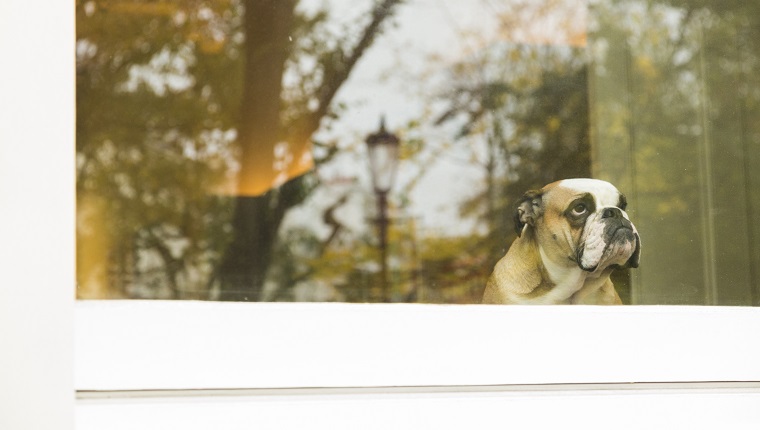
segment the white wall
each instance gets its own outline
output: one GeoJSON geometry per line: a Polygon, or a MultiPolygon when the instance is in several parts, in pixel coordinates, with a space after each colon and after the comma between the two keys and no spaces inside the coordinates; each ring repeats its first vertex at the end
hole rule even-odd
{"type": "Polygon", "coordinates": [[[74,256],[74,66],[74,9],[72,1],[1,0],[0,5],[0,428],[9,430],[44,429],[66,430],[74,427],[73,350],[74,256]]]}

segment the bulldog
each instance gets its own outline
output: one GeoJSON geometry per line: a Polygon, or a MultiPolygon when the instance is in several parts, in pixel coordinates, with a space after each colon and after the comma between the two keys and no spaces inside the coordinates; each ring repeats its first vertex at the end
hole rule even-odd
{"type": "Polygon", "coordinates": [[[528,191],[517,204],[514,219],[518,236],[506,254],[496,265],[487,283],[481,303],[490,304],[622,304],[610,278],[612,271],[617,268],[638,267],[641,247],[639,234],[626,213],[626,199],[611,183],[593,179],[569,179],[551,183],[540,190],[528,191]]]}

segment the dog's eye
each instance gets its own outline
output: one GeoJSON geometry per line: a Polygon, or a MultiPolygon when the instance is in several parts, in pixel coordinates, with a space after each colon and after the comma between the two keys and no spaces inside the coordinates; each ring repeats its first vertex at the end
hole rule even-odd
{"type": "Polygon", "coordinates": [[[581,216],[587,213],[588,212],[588,208],[586,204],[584,203],[580,203],[578,204],[577,204],[572,208],[571,213],[576,216],[581,216]]]}

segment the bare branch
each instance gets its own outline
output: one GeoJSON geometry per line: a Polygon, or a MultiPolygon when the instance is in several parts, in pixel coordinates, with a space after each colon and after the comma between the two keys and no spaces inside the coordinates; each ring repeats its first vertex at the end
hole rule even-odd
{"type": "Polygon", "coordinates": [[[325,69],[325,77],[317,94],[318,108],[307,117],[299,131],[301,135],[307,138],[318,128],[321,120],[329,111],[332,101],[340,88],[350,75],[358,61],[380,33],[383,23],[393,15],[394,8],[405,0],[383,0],[376,4],[371,14],[372,18],[362,32],[361,36],[353,48],[345,51],[342,47],[337,47],[333,55],[329,55],[330,58],[343,58],[343,60],[325,69]]]}

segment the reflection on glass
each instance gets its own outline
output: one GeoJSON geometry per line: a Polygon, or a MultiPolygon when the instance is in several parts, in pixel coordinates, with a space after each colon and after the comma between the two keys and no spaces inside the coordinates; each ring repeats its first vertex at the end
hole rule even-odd
{"type": "Polygon", "coordinates": [[[77,79],[78,297],[83,298],[199,299],[204,300],[478,303],[492,268],[514,238],[512,205],[524,192],[561,178],[594,176],[612,182],[629,197],[629,210],[644,243],[639,270],[616,272],[614,282],[624,303],[753,305],[760,303],[760,174],[754,167],[760,160],[760,80],[754,76],[760,62],[760,4],[668,0],[594,0],[403,2],[396,0],[343,1],[184,0],[172,2],[77,0],[77,79]],[[398,172],[387,193],[387,243],[375,231],[386,207],[377,203],[370,172],[373,155],[364,142],[385,113],[389,130],[399,137],[398,172]]]}
{"type": "Polygon", "coordinates": [[[600,23],[593,47],[597,60],[591,88],[594,95],[595,134],[598,138],[598,174],[631,191],[633,214],[641,228],[644,247],[640,269],[634,273],[633,298],[635,303],[760,305],[757,287],[760,266],[759,243],[760,178],[753,166],[759,161],[760,147],[756,130],[759,89],[753,66],[760,57],[756,41],[760,27],[760,7],[753,3],[731,6],[715,1],[698,7],[686,2],[648,2],[598,3],[594,9],[600,23]]]}

